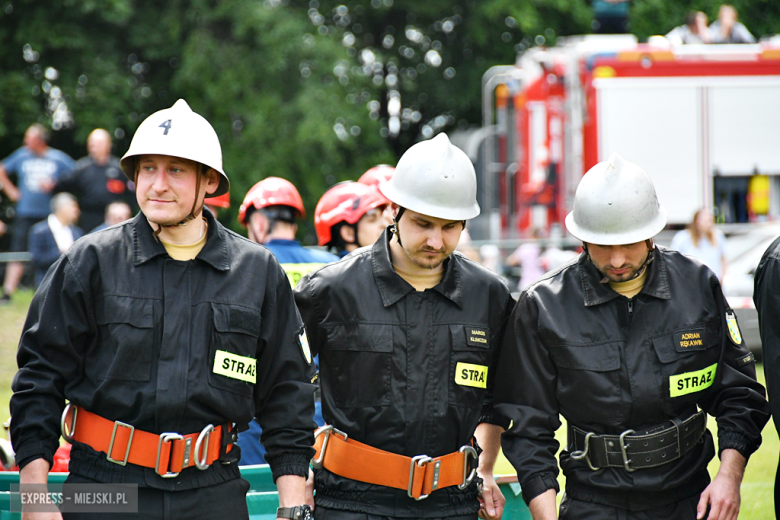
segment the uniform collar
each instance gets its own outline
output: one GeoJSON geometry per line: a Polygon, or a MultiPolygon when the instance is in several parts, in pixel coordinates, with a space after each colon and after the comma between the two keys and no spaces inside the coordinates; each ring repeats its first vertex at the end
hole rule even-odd
{"type": "Polygon", "coordinates": [[[273,245],[278,246],[300,246],[300,243],[296,240],[284,239],[280,239],[276,238],[278,239],[273,239],[266,242],[262,245],[269,246],[273,245]]]}
{"type": "MultiPolygon", "coordinates": [[[[389,226],[380,238],[372,247],[371,254],[375,281],[379,290],[384,307],[389,307],[411,292],[416,291],[413,287],[400,277],[394,270],[391,259],[389,242],[392,236],[389,226]]],[[[457,253],[453,253],[444,263],[444,270],[441,281],[433,289],[454,303],[459,307],[463,309],[462,294],[460,283],[460,268],[457,253]]]]}
{"type": "MultiPolygon", "coordinates": [[[[601,283],[603,275],[590,260],[586,253],[582,253],[578,261],[585,306],[589,307],[605,303],[621,296],[610,287],[608,283],[601,283]]],[[[654,259],[647,266],[648,276],[642,289],[639,293],[661,299],[671,299],[671,294],[669,289],[667,271],[664,259],[658,247],[654,247],[652,254],[654,259]]]]}
{"type": "MultiPolygon", "coordinates": [[[[196,258],[205,262],[220,271],[228,271],[230,267],[230,257],[225,236],[226,230],[220,225],[209,211],[203,210],[203,216],[207,219],[208,227],[206,244],[196,258]]],[[[158,256],[167,254],[163,244],[154,238],[152,228],[148,223],[144,214],[140,211],[131,222],[133,238],[133,262],[136,267],[158,256]]]]}

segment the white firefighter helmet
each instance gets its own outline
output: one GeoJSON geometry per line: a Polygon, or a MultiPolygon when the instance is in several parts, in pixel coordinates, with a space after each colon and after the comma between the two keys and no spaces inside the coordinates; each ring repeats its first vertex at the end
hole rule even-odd
{"type": "Polygon", "coordinates": [[[229,180],[223,170],[221,148],[217,134],[209,122],[202,116],[192,111],[187,102],[180,98],[171,108],[160,110],[147,117],[136,130],[127,153],[122,157],[120,164],[123,172],[131,180],[135,180],[135,157],[142,155],[167,155],[195,161],[219,172],[221,178],[217,190],[209,197],[215,197],[229,192],[229,180]]]}
{"type": "Polygon", "coordinates": [[[481,211],[476,200],[477,186],[475,170],[468,156],[461,150],[451,144],[446,134],[442,133],[432,139],[418,143],[407,150],[398,162],[395,172],[391,179],[380,185],[380,191],[392,202],[402,207],[425,215],[448,220],[466,220],[478,216],[481,211]]]}
{"type": "Polygon", "coordinates": [[[583,242],[599,245],[620,245],[637,243],[654,237],[665,227],[667,220],[666,210],[658,202],[655,190],[651,180],[643,169],[614,153],[606,160],[595,165],[583,176],[576,190],[573,210],[567,216],[565,222],[567,228],[572,235],[583,242]]]}

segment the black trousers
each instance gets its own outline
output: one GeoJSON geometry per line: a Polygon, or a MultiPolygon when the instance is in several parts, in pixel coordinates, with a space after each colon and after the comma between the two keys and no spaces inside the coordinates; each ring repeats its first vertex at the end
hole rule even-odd
{"type": "MultiPolygon", "coordinates": [[[[248,520],[249,516],[247,507],[246,494],[250,486],[248,482],[240,477],[217,485],[182,491],[172,492],[151,488],[138,487],[138,510],[137,514],[83,513],[63,513],[63,520],[222,520],[248,520]]],[[[65,483],[98,484],[96,481],[71,473],[65,483]]]]}
{"type": "MultiPolygon", "coordinates": [[[[397,520],[393,517],[389,517],[363,513],[359,513],[317,506],[314,511],[314,516],[315,520],[397,520]]],[[[475,520],[478,518],[476,512],[475,514],[452,517],[447,517],[447,520],[475,520]]],[[[445,520],[442,518],[431,518],[425,520],[445,520]]],[[[404,520],[406,519],[397,519],[404,520]]]]}
{"type": "Polygon", "coordinates": [[[560,508],[559,520],[686,520],[696,520],[696,509],[700,496],[698,495],[658,508],[644,511],[634,511],[601,504],[576,500],[564,495],[560,508]]]}

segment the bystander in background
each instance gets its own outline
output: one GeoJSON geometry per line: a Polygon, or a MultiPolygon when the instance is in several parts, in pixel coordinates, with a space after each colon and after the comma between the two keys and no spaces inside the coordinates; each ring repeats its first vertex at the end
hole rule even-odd
{"type": "Polygon", "coordinates": [[[87,140],[88,155],[77,162],[74,169],[59,180],[55,188],[55,192],[68,192],[76,195],[82,210],[80,225],[85,230],[91,230],[100,225],[103,221],[106,208],[111,202],[120,201],[130,204],[135,204],[134,187],[131,181],[125,177],[121,171],[118,158],[111,154],[112,142],[110,134],[106,130],[98,128],[92,131],[87,140]]]}
{"type": "Polygon", "coordinates": [[[719,10],[718,19],[709,26],[709,35],[711,43],[755,43],[756,39],[742,23],[738,22],[738,14],[736,10],[733,6],[724,4],[720,6],[719,10]]]}
{"type": "Polygon", "coordinates": [[[91,233],[102,230],[130,219],[133,215],[130,206],[124,202],[112,202],[106,207],[105,212],[104,222],[90,231],[89,232],[91,233]]]}
{"type": "Polygon", "coordinates": [[[50,204],[51,212],[46,219],[32,226],[29,235],[29,247],[35,269],[35,285],[37,289],[51,265],[65,252],[72,246],[74,242],[84,234],[80,228],[75,226],[80,214],[78,202],[72,194],[66,193],[60,193],[52,197],[50,204]]]}
{"type": "Polygon", "coordinates": [[[689,11],[686,16],[684,24],[676,27],[666,34],[666,39],[674,45],[689,44],[702,44],[710,42],[710,38],[707,15],[703,12],[699,11],[689,11]]]}
{"type": "Polygon", "coordinates": [[[722,282],[726,269],[725,246],[725,237],[722,232],[714,227],[714,217],[712,211],[708,208],[701,208],[694,214],[693,221],[686,228],[675,235],[672,241],[670,248],[697,259],[709,267],[716,275],[722,282]]]}
{"type": "MultiPolygon", "coordinates": [[[[74,164],[72,159],[65,153],[48,146],[48,129],[42,125],[34,124],[27,129],[24,138],[24,145],[0,163],[0,187],[15,204],[15,219],[13,224],[11,250],[15,252],[26,252],[28,248],[28,236],[30,229],[36,222],[47,218],[53,189],[59,178],[72,169],[74,164]],[[16,175],[17,185],[11,182],[9,174],[16,175]]],[[[17,262],[10,262],[6,270],[3,286],[3,293],[0,297],[0,304],[9,302],[21,279],[24,271],[24,264],[17,262]]]]}

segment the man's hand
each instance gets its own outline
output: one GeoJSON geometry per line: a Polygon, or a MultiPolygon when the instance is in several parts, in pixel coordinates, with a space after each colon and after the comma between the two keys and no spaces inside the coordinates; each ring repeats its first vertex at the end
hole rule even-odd
{"type": "MultiPolygon", "coordinates": [[[[46,459],[40,458],[28,463],[20,472],[20,484],[47,484],[48,480],[48,473],[50,466],[46,459]]],[[[62,520],[61,513],[38,513],[22,512],[22,520],[62,520]]]]}
{"type": "Polygon", "coordinates": [[[711,510],[706,520],[737,520],[740,506],[740,488],[747,460],[737,451],[732,449],[724,449],[721,455],[721,465],[717,475],[711,483],[702,493],[697,508],[697,520],[703,520],[708,504],[711,510]]]}
{"type": "Polygon", "coordinates": [[[483,490],[479,497],[480,507],[478,514],[479,518],[486,520],[497,520],[501,518],[506,500],[499,488],[492,474],[481,475],[483,482],[483,490]]]}

